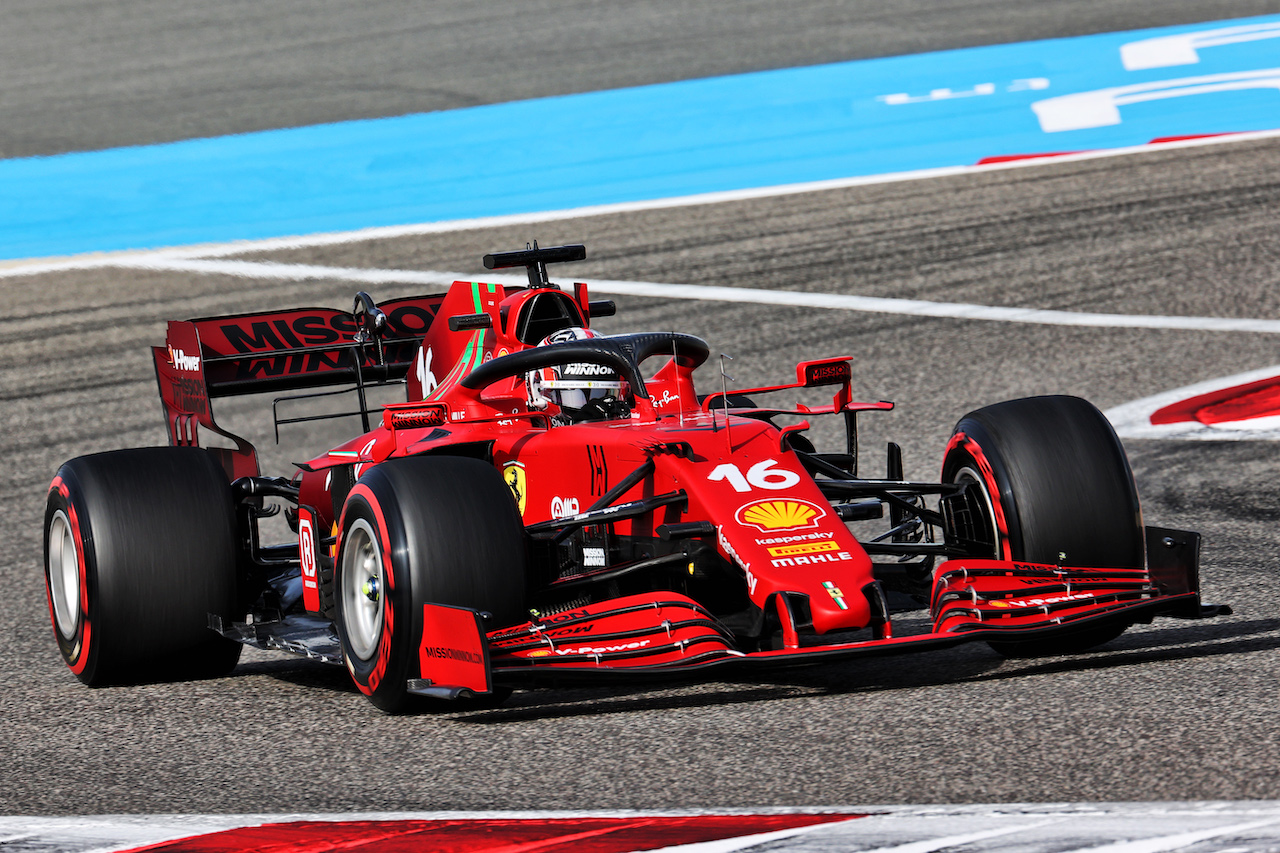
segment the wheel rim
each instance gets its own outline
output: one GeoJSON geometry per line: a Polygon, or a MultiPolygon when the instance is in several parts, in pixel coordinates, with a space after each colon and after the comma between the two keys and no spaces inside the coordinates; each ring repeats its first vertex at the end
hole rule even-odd
{"type": "Polygon", "coordinates": [[[963,466],[953,474],[953,483],[976,483],[983,502],[984,518],[992,547],[991,559],[999,559],[1001,554],[1000,537],[991,496],[985,481],[979,472],[972,467],[963,466]]]}
{"type": "Polygon", "coordinates": [[[385,583],[382,556],[376,535],[366,520],[358,518],[348,530],[343,551],[341,592],[342,602],[342,617],[347,641],[353,653],[362,660],[370,660],[377,649],[383,626],[385,583]]]}
{"type": "Polygon", "coordinates": [[[80,620],[80,586],[79,557],[71,525],[67,516],[63,510],[58,510],[55,514],[49,529],[47,572],[56,627],[62,636],[69,640],[75,636],[80,620]]]}

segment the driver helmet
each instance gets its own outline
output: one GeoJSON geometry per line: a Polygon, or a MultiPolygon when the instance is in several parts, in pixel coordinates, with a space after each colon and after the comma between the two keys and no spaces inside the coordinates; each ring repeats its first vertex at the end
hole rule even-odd
{"type": "MultiPolygon", "coordinates": [[[[566,415],[574,418],[591,401],[609,398],[620,399],[623,395],[624,383],[615,370],[607,366],[590,363],[571,363],[541,368],[526,375],[530,405],[534,409],[546,409],[549,403],[554,404],[566,415]]],[[[592,330],[580,327],[570,327],[553,333],[540,342],[539,346],[603,337],[592,330]]]]}

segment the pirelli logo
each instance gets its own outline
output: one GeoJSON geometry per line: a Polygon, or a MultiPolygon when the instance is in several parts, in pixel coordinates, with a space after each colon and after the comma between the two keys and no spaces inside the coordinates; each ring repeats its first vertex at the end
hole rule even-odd
{"type": "Polygon", "coordinates": [[[813,542],[799,543],[767,548],[772,557],[787,557],[837,551],[842,547],[834,541],[813,542]]]}

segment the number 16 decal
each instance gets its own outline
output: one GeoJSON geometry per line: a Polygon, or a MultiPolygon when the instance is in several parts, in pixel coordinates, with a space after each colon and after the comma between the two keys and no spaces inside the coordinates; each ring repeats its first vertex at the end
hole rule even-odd
{"type": "Polygon", "coordinates": [[[793,487],[800,481],[800,476],[791,470],[771,467],[777,464],[777,460],[767,459],[752,466],[744,476],[740,468],[735,463],[727,463],[717,466],[708,477],[709,482],[726,481],[736,492],[745,493],[755,488],[769,490],[781,490],[793,487]]]}

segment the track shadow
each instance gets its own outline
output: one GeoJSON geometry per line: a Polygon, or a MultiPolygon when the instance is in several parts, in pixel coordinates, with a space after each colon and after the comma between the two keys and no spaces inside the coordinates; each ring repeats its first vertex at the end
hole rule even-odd
{"type": "Polygon", "coordinates": [[[1195,632],[1198,636],[1189,638],[1187,629],[1166,629],[1135,634],[1130,642],[1122,642],[1128,635],[1083,656],[1046,659],[1042,664],[1025,661],[1016,670],[988,673],[970,677],[966,681],[998,681],[1035,675],[1054,674],[1076,671],[1097,671],[1167,661],[1203,659],[1229,655],[1280,649],[1280,620],[1254,620],[1246,623],[1227,624],[1195,632]],[[1185,645],[1192,638],[1194,645],[1185,645]]]}
{"type": "Polygon", "coordinates": [[[1156,629],[1131,630],[1101,648],[1124,649],[1150,648],[1192,642],[1204,642],[1216,640],[1260,635],[1272,632],[1280,632],[1280,618],[1231,621],[1212,619],[1199,622],[1186,622],[1156,629]]]}
{"type": "Polygon", "coordinates": [[[233,677],[260,675],[298,686],[340,693],[359,694],[347,671],[341,666],[297,657],[288,657],[275,660],[254,661],[240,664],[234,672],[233,677]]]}
{"type": "Polygon", "coordinates": [[[597,688],[548,688],[518,693],[503,707],[456,718],[461,722],[476,724],[496,724],[556,718],[590,716],[651,710],[670,710],[783,701],[813,697],[916,687],[936,683],[948,683],[975,677],[1000,666],[1004,660],[982,646],[982,650],[958,649],[938,651],[908,667],[902,666],[901,658],[876,658],[795,669],[692,674],[686,678],[655,683],[597,688]]]}
{"type": "Polygon", "coordinates": [[[461,723],[489,725],[582,717],[593,717],[657,710],[683,710],[782,701],[812,694],[793,687],[774,685],[748,688],[717,686],[705,691],[675,695],[651,696],[640,690],[598,689],[574,691],[567,696],[562,690],[538,690],[518,694],[501,708],[459,715],[454,719],[461,723]]]}
{"type": "MultiPolygon", "coordinates": [[[[794,669],[774,669],[745,672],[690,673],[689,677],[606,686],[554,686],[518,692],[500,708],[476,710],[442,701],[429,710],[469,725],[494,725],[550,719],[596,716],[654,710],[680,710],[898,690],[967,682],[1003,681],[1038,675],[1121,668],[1161,661],[1187,660],[1280,649],[1280,618],[1232,622],[1211,621],[1129,632],[1098,649],[1075,656],[1012,660],[1004,658],[980,642],[919,655],[866,658],[794,669]]],[[[293,657],[241,663],[230,677],[263,676],[312,690],[358,695],[358,691],[343,667],[293,657]]]]}
{"type": "Polygon", "coordinates": [[[466,724],[485,725],[660,710],[673,710],[794,700],[826,695],[838,696],[969,682],[1001,681],[1037,675],[1108,669],[1175,660],[1192,660],[1223,655],[1280,649],[1280,619],[1181,626],[1129,633],[1093,651],[1068,657],[1012,660],[1002,657],[981,642],[915,657],[906,665],[902,656],[865,659],[792,670],[726,675],[717,673],[710,683],[705,676],[654,686],[591,688],[552,688],[518,693],[502,708],[460,714],[453,719],[466,724]],[[696,684],[705,685],[699,692],[666,693],[696,684]]]}

